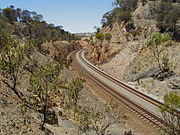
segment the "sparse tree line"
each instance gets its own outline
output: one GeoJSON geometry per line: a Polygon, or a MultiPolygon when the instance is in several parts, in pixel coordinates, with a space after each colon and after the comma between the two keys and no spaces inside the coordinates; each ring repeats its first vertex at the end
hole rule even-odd
{"type": "Polygon", "coordinates": [[[157,22],[157,26],[159,29],[161,33],[167,33],[171,34],[173,39],[176,40],[180,40],[180,31],[179,27],[178,22],[180,19],[180,1],[166,0],[167,1],[162,1],[158,3],[152,3],[150,6],[150,11],[152,15],[153,16],[149,16],[150,19],[155,19],[157,22]],[[173,4],[176,3],[178,4],[173,4]]]}
{"type": "MultiPolygon", "coordinates": [[[[146,18],[149,19],[155,19],[157,22],[157,26],[159,29],[161,33],[168,33],[167,32],[172,35],[173,40],[180,40],[180,30],[178,25],[178,21],[180,17],[180,4],[179,6],[180,1],[178,0],[149,0],[152,1],[159,1],[150,4],[150,11],[151,15],[146,18]]],[[[115,22],[119,22],[119,23],[123,22],[127,24],[128,28],[133,29],[135,29],[134,26],[132,18],[132,12],[136,10],[138,5],[138,0],[116,0],[112,3],[115,7],[113,10],[108,12],[103,15],[102,22],[102,27],[106,27],[107,26],[112,27],[112,26],[115,22]]],[[[149,2],[146,0],[142,0],[141,2],[145,4],[145,3],[149,2]]]]}
{"type": "MultiPolygon", "coordinates": [[[[157,21],[157,27],[159,28],[159,32],[162,33],[168,33],[172,38],[172,40],[176,40],[179,41],[180,39],[180,30],[178,22],[180,17],[180,4],[179,6],[180,1],[178,0],[162,0],[162,1],[151,3],[150,6],[149,10],[151,15],[146,18],[147,19],[153,19],[157,21]]],[[[132,12],[134,12],[137,8],[138,4],[138,0],[116,0],[112,3],[115,7],[113,10],[108,12],[103,15],[102,22],[102,28],[107,26],[112,27],[114,23],[118,22],[121,23],[123,22],[127,25],[125,25],[127,32],[124,34],[128,42],[129,40],[129,36],[132,34],[135,40],[138,33],[138,32],[135,27],[132,18],[132,12]]],[[[96,34],[96,38],[102,40],[106,39],[106,40],[110,41],[112,37],[110,33],[106,34],[100,32],[100,28],[95,27],[97,31],[96,34]]],[[[147,0],[141,0],[144,4],[148,2],[147,0]]],[[[153,1],[157,1],[159,0],[155,0],[153,1]]]]}
{"type": "Polygon", "coordinates": [[[113,10],[108,12],[103,15],[102,23],[102,27],[110,26],[110,28],[113,24],[114,23],[118,21],[119,23],[119,21],[122,22],[120,21],[128,22],[132,20],[132,18],[131,13],[137,8],[138,0],[115,0],[113,3],[113,4],[115,7],[113,10]]]}
{"type": "Polygon", "coordinates": [[[75,35],[68,32],[64,30],[62,26],[56,26],[53,24],[49,24],[44,20],[43,19],[43,15],[37,13],[33,11],[25,10],[18,8],[13,7],[15,6],[11,6],[0,10],[0,30],[3,31],[9,32],[24,40],[29,40],[34,42],[38,45],[41,45],[43,42],[50,41],[54,42],[60,40],[65,40],[70,41],[74,39],[75,37],[75,35]]]}

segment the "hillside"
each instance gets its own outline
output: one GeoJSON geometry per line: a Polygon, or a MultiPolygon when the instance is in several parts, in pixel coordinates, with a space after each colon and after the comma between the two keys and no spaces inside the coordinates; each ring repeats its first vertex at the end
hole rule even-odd
{"type": "MultiPolygon", "coordinates": [[[[95,27],[96,33],[79,33],[73,34],[63,29],[63,26],[57,26],[47,23],[41,14],[25,9],[17,8],[12,5],[0,10],[0,117],[0,135],[105,135],[156,135],[160,133],[170,135],[179,135],[179,124],[173,115],[179,107],[180,101],[179,95],[180,91],[180,18],[180,0],[115,0],[113,3],[114,9],[104,14],[102,21],[102,28],[95,27]],[[88,72],[89,66],[82,62],[77,54],[83,50],[86,50],[86,57],[97,66],[109,74],[152,97],[162,101],[164,96],[169,92],[173,92],[166,96],[167,103],[161,107],[163,113],[167,113],[168,118],[172,119],[173,123],[168,122],[171,126],[166,126],[167,133],[158,127],[161,123],[154,124],[161,121],[157,118],[151,121],[154,114],[151,116],[150,110],[138,109],[144,107],[139,105],[135,97],[131,102],[120,94],[118,90],[123,87],[118,87],[116,92],[112,82],[112,91],[110,91],[110,79],[103,83],[101,76],[96,72],[88,72]]],[[[77,1],[68,3],[67,9],[58,10],[58,17],[61,19],[68,16],[59,16],[60,10],[64,14],[72,4],[71,19],[76,19],[75,13],[77,1]]],[[[134,95],[140,102],[147,101],[133,93],[128,92],[124,89],[125,96],[130,98],[134,95]]],[[[61,2],[56,1],[52,8],[48,1],[48,10],[55,10],[55,5],[59,9],[61,2]]],[[[144,105],[152,108],[151,102],[144,105]]],[[[47,4],[43,0],[39,3],[47,4]]],[[[77,24],[73,21],[69,23],[77,24]]],[[[153,105],[154,109],[158,106],[153,105]]]]}
{"type": "Polygon", "coordinates": [[[11,6],[4,9],[0,10],[0,115],[0,134],[5,135],[66,135],[74,135],[85,134],[87,133],[92,135],[99,134],[112,133],[116,134],[119,133],[124,134],[125,131],[133,130],[132,128],[123,124],[125,120],[125,116],[117,111],[112,111],[113,105],[104,103],[92,92],[90,87],[84,81],[83,77],[78,75],[74,70],[72,66],[72,59],[70,54],[75,50],[80,50],[82,46],[87,46],[86,41],[75,40],[75,35],[66,31],[60,26],[56,26],[53,24],[49,24],[43,19],[41,15],[33,11],[24,10],[11,6]]]}
{"type": "MultiPolygon", "coordinates": [[[[66,70],[73,74],[68,68],[70,63],[71,62],[66,59],[70,52],[80,47],[79,44],[72,40],[74,35],[66,31],[61,27],[46,23],[43,19],[42,15],[27,10],[23,10],[19,8],[15,9],[14,5],[0,10],[0,89],[1,87],[0,94],[0,134],[5,135],[14,135],[25,134],[29,135],[34,134],[38,135],[49,134],[55,134],[58,132],[53,128],[57,127],[59,119],[58,119],[54,108],[60,101],[60,95],[55,94],[56,90],[55,86],[59,85],[63,82],[55,82],[58,84],[53,83],[52,81],[58,81],[58,76],[60,79],[61,71],[66,70]],[[45,76],[51,76],[51,81],[46,82],[48,86],[48,88],[44,86],[44,82],[41,78],[48,78],[45,76]],[[49,114],[45,116],[42,109],[46,106],[48,106],[44,112],[49,114]],[[42,127],[42,123],[43,119],[48,124],[42,127]],[[45,95],[48,100],[45,104],[44,99],[45,95]],[[50,86],[54,88],[49,94],[50,86]],[[45,94],[44,88],[49,92],[45,94]],[[38,79],[35,81],[32,79],[38,79]]],[[[58,129],[62,132],[74,132],[64,126],[58,129]]],[[[64,83],[70,83],[70,81],[63,80],[64,83]]],[[[77,77],[77,75],[73,78],[77,77]]]]}
{"type": "Polygon", "coordinates": [[[101,69],[123,81],[128,82],[131,86],[136,88],[162,101],[164,95],[168,92],[173,91],[179,91],[180,73],[180,68],[179,70],[180,63],[179,59],[180,59],[179,51],[180,51],[179,35],[180,31],[180,21],[177,16],[177,18],[174,31],[169,29],[172,27],[168,24],[166,28],[161,28],[157,18],[158,14],[157,7],[165,4],[170,7],[164,7],[161,12],[165,12],[166,8],[172,7],[171,11],[172,10],[177,10],[177,15],[180,16],[179,10],[180,4],[175,2],[175,3],[168,2],[166,3],[158,1],[138,1],[137,3],[131,11],[130,15],[126,13],[128,11],[119,11],[118,7],[107,13],[103,16],[103,21],[104,23],[102,29],[97,33],[101,33],[105,35],[105,39],[97,39],[98,37],[89,43],[87,50],[87,56],[94,64],[98,65],[101,69]],[[159,59],[162,64],[164,55],[168,56],[168,67],[170,72],[162,73],[158,66],[157,60],[154,56],[152,51],[152,47],[148,46],[148,42],[158,31],[163,35],[169,34],[172,38],[173,42],[170,47],[164,46],[156,49],[161,49],[162,52],[159,59]],[[109,40],[106,39],[106,34],[111,34],[112,38],[109,40]],[[158,76],[159,74],[159,79],[155,77],[153,76],[158,76]]]}

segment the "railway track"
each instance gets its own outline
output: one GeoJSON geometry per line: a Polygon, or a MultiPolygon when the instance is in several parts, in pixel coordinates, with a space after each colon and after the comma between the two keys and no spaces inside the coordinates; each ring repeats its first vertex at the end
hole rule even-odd
{"type": "MultiPolygon", "coordinates": [[[[140,104],[133,101],[126,95],[124,95],[111,87],[104,82],[97,78],[93,75],[84,67],[80,64],[78,62],[76,58],[74,61],[74,62],[76,66],[77,67],[83,72],[83,76],[84,75],[90,79],[100,87],[107,93],[114,97],[116,99],[122,104],[127,107],[134,112],[142,117],[157,127],[166,131],[166,127],[170,125],[164,121],[160,115],[153,112],[140,104]]],[[[83,57],[82,52],[81,50],[80,52],[78,52],[76,56],[89,68],[97,73],[103,77],[109,80],[120,87],[131,93],[149,103],[153,106],[157,108],[158,108],[164,104],[152,98],[130,87],[120,81],[116,79],[94,66],[83,57]]],[[[180,111],[176,111],[176,115],[179,115],[180,111]]]]}

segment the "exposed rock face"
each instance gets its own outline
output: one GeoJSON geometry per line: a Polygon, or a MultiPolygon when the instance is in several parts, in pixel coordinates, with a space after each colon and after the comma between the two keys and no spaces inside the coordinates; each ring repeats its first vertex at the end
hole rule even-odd
{"type": "Polygon", "coordinates": [[[115,55],[121,48],[122,47],[117,44],[113,44],[106,41],[103,42],[103,46],[101,43],[101,41],[98,42],[95,43],[97,44],[92,45],[87,48],[87,56],[90,60],[96,64],[100,64],[104,62],[108,62],[108,59],[115,55]]]}
{"type": "Polygon", "coordinates": [[[64,41],[58,41],[53,44],[51,43],[46,43],[42,45],[42,50],[44,54],[45,52],[45,54],[59,62],[64,62],[62,61],[66,60],[67,57],[70,52],[76,49],[77,49],[81,48],[81,44],[80,46],[79,42],[73,41],[69,43],[70,42],[64,41]]]}
{"type": "Polygon", "coordinates": [[[133,49],[137,52],[142,49],[142,48],[145,44],[147,38],[151,36],[153,33],[158,32],[158,29],[157,29],[155,20],[151,20],[147,19],[146,18],[150,16],[149,5],[153,2],[148,2],[144,7],[140,1],[138,7],[134,12],[133,15],[133,22],[135,29],[129,31],[127,27],[129,24],[123,22],[119,23],[118,22],[114,23],[112,27],[107,26],[100,31],[103,33],[110,33],[112,34],[112,38],[110,42],[104,41],[103,42],[97,41],[88,47],[87,53],[87,57],[93,62],[96,64],[100,64],[108,61],[118,53],[127,47],[133,49]],[[128,32],[128,37],[127,35],[128,32]]]}
{"type": "MultiPolygon", "coordinates": [[[[168,80],[162,83],[167,83],[163,88],[159,81],[155,81],[155,83],[152,83],[152,76],[160,72],[157,65],[156,61],[153,56],[150,50],[147,46],[147,41],[154,33],[159,32],[156,21],[152,19],[146,19],[151,18],[150,9],[150,5],[154,2],[158,1],[148,1],[144,6],[142,2],[138,2],[138,8],[132,13],[134,29],[129,30],[127,27],[129,24],[124,22],[118,23],[119,22],[114,23],[112,27],[107,26],[100,31],[105,34],[110,33],[112,34],[112,38],[110,42],[106,41],[100,42],[102,41],[96,41],[92,44],[88,46],[86,55],[89,60],[94,63],[99,65],[101,69],[121,80],[126,81],[139,81],[140,79],[147,84],[147,85],[155,87],[145,87],[149,91],[154,90],[155,94],[152,92],[155,96],[163,96],[167,92],[171,91],[173,90],[168,88],[169,81],[168,80]],[[142,80],[143,78],[148,79],[145,81],[142,80]],[[164,90],[164,92],[161,92],[162,87],[164,90]]],[[[168,48],[168,53],[170,64],[171,70],[175,73],[174,76],[180,76],[180,68],[179,70],[180,63],[179,58],[180,60],[180,45],[176,42],[174,45],[168,48]]],[[[178,80],[172,78],[171,76],[170,80],[178,80]]]]}
{"type": "MultiPolygon", "coordinates": [[[[153,75],[151,74],[155,74],[159,72],[159,70],[157,66],[157,64],[152,53],[150,53],[150,50],[146,48],[144,48],[137,56],[137,57],[133,59],[129,66],[125,70],[123,78],[128,81],[134,81],[145,78],[150,77],[153,75]]],[[[180,54],[178,53],[180,49],[180,47],[178,43],[168,48],[168,53],[170,64],[170,70],[172,70],[175,74],[176,76],[180,76],[180,71],[178,67],[180,66],[180,60],[179,62],[180,56],[180,54]]]]}
{"type": "Polygon", "coordinates": [[[105,63],[101,65],[100,64],[100,68],[101,68],[114,76],[120,78],[118,79],[123,79],[120,77],[123,77],[127,67],[128,67],[133,60],[134,59],[136,58],[140,50],[139,48],[141,48],[141,43],[140,43],[136,41],[132,42],[128,42],[124,48],[120,50],[118,54],[113,58],[112,59],[109,63],[105,63]]]}

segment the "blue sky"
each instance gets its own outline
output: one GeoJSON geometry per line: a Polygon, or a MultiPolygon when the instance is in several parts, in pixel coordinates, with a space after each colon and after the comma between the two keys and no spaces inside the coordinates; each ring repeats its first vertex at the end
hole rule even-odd
{"type": "Polygon", "coordinates": [[[0,8],[4,8],[10,5],[14,5],[15,7],[16,8],[27,9],[31,11],[35,11],[43,15],[45,20],[49,23],[54,23],[55,25],[59,25],[64,27],[64,29],[69,31],[73,33],[78,32],[94,32],[94,26],[100,26],[101,24],[101,19],[103,14],[109,11],[113,8],[112,5],[113,0],[0,0],[0,8]]]}

